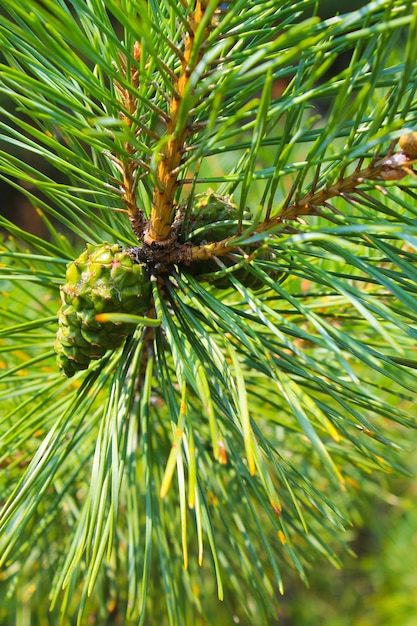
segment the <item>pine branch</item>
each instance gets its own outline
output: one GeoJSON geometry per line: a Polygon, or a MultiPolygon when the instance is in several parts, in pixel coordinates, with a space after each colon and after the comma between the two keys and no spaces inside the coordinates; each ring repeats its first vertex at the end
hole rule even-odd
{"type": "Polygon", "coordinates": [[[179,74],[173,85],[174,93],[170,100],[169,107],[169,117],[166,123],[166,132],[167,140],[162,147],[157,168],[155,189],[153,193],[152,210],[149,224],[144,235],[144,242],[150,246],[155,242],[159,245],[172,245],[172,226],[174,199],[176,194],[178,174],[177,170],[182,158],[186,140],[190,134],[191,121],[189,112],[184,108],[183,103],[185,96],[192,99],[193,73],[200,62],[204,52],[204,43],[208,35],[208,21],[216,7],[211,7],[211,14],[206,15],[207,3],[197,0],[194,10],[188,14],[186,23],[188,32],[184,42],[184,51],[180,57],[181,64],[179,74]]]}
{"type": "MultiPolygon", "coordinates": [[[[138,170],[139,166],[147,173],[150,169],[149,165],[137,156],[137,150],[128,140],[125,144],[126,159],[121,160],[111,154],[110,157],[116,164],[122,176],[122,180],[119,184],[123,201],[126,206],[133,232],[139,237],[142,235],[145,223],[145,218],[142,210],[137,207],[137,199],[138,170]]],[[[137,121],[138,103],[138,99],[134,96],[129,89],[116,82],[115,85],[123,104],[123,109],[120,113],[122,120],[125,121],[130,130],[134,127],[138,127],[134,134],[138,135],[144,131],[154,139],[159,140],[159,136],[149,130],[137,121]]],[[[128,67],[126,56],[122,60],[122,68],[124,72],[124,77],[133,88],[137,90],[139,86],[139,80],[140,72],[138,67],[128,67]],[[129,71],[131,76],[126,76],[129,71]]],[[[140,66],[140,58],[141,48],[139,42],[135,42],[133,52],[133,57],[136,63],[140,66]]]]}
{"type": "Polygon", "coordinates": [[[412,410],[416,387],[415,351],[417,311],[415,159],[417,20],[414,1],[375,2],[326,21],[305,15],[315,2],[237,0],[229,3],[178,0],[72,0],[68,5],[47,0],[28,9],[16,0],[5,1],[0,37],[7,59],[0,76],[5,146],[0,153],[0,172],[36,206],[51,238],[45,241],[0,216],[6,234],[0,244],[0,397],[1,473],[0,556],[11,589],[6,610],[12,615],[33,610],[40,623],[67,619],[144,623],[150,613],[154,622],[181,626],[215,610],[219,620],[269,624],[291,565],[305,581],[315,560],[324,558],[338,567],[341,542],[358,504],[383,484],[379,476],[407,470],[401,457],[416,424],[412,410]],[[53,346],[68,358],[70,378],[60,376],[53,346]],[[332,65],[343,51],[351,58],[343,70],[332,65]],[[234,611],[213,604],[213,589],[234,611]],[[45,587],[52,600],[52,616],[47,615],[45,587]]]}
{"type": "MultiPolygon", "coordinates": [[[[321,168],[317,168],[311,189],[306,195],[292,202],[293,190],[291,190],[282,208],[276,216],[268,217],[251,230],[253,234],[277,232],[277,226],[283,232],[292,232],[286,225],[288,221],[296,221],[305,216],[314,215],[325,216],[319,211],[320,206],[328,208],[333,213],[338,213],[328,201],[335,197],[351,198],[355,193],[359,192],[358,187],[368,181],[399,181],[409,174],[416,176],[412,166],[416,161],[416,133],[409,133],[400,137],[400,150],[393,154],[391,150],[385,157],[375,156],[367,167],[362,168],[362,159],[358,164],[352,174],[345,176],[341,174],[336,182],[318,190],[316,186],[321,168]]],[[[244,234],[238,234],[222,241],[210,243],[202,246],[195,246],[182,249],[173,253],[172,262],[182,261],[187,263],[209,259],[214,256],[219,257],[228,254],[241,245],[244,234]]],[[[332,219],[326,214],[325,219],[332,219]]]]}

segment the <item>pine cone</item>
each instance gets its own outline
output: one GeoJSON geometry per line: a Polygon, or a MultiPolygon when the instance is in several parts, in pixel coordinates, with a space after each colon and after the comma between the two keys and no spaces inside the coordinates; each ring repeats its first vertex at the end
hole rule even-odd
{"type": "MultiPolygon", "coordinates": [[[[237,234],[239,215],[239,208],[233,201],[231,196],[220,196],[210,190],[206,193],[196,196],[191,212],[188,230],[192,243],[201,244],[209,242],[217,242],[237,234]]],[[[255,290],[264,286],[264,282],[253,274],[244,266],[236,270],[233,274],[242,284],[255,290]]],[[[196,276],[217,272],[222,268],[213,260],[208,260],[195,262],[188,267],[189,271],[196,276]]],[[[257,259],[271,261],[275,259],[276,255],[272,249],[263,247],[257,254],[257,259]]],[[[232,285],[227,275],[209,281],[218,288],[225,289],[232,285]]],[[[236,261],[227,256],[221,257],[221,261],[229,268],[243,259],[238,252],[233,253],[238,256],[236,261]]],[[[279,271],[274,271],[270,276],[276,281],[283,273],[279,271]]],[[[243,213],[243,220],[251,219],[251,213],[246,209],[243,213]]],[[[251,247],[245,247],[245,253],[249,254],[257,248],[251,247]]]]}
{"type": "MultiPolygon", "coordinates": [[[[230,195],[222,196],[215,194],[211,189],[206,192],[207,193],[196,195],[190,215],[188,231],[192,233],[192,241],[197,244],[213,241],[220,241],[237,233],[239,214],[239,209],[230,195]]],[[[244,220],[250,219],[251,215],[249,211],[244,211],[243,216],[244,220]]]]}
{"type": "Polygon", "coordinates": [[[150,305],[151,287],[144,265],[136,262],[128,252],[116,244],[104,243],[98,246],[87,244],[87,249],[74,261],[68,264],[66,274],[66,283],[60,288],[62,304],[58,314],[59,327],[55,343],[58,364],[66,376],[71,377],[76,371],[88,368],[90,360],[102,357],[107,350],[119,347],[125,338],[134,329],[134,325],[127,323],[97,322],[96,315],[100,313],[120,313],[145,314],[150,305]]]}

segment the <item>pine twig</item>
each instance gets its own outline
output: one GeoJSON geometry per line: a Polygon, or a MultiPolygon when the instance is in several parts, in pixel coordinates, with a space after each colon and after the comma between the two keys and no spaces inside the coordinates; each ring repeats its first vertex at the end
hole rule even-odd
{"type": "Polygon", "coordinates": [[[161,150],[160,160],[157,171],[157,184],[154,189],[151,216],[144,235],[144,242],[149,245],[156,243],[160,246],[170,245],[175,234],[172,228],[172,220],[175,195],[178,185],[178,168],[181,162],[185,143],[192,130],[192,126],[188,118],[180,127],[179,120],[180,109],[190,81],[192,74],[202,57],[204,49],[204,43],[210,31],[206,28],[204,33],[203,40],[196,43],[195,36],[205,16],[206,4],[203,0],[197,0],[194,12],[189,15],[187,23],[187,33],[185,37],[184,50],[180,57],[181,65],[178,77],[174,83],[174,94],[169,103],[169,114],[166,124],[166,133],[168,140],[161,150]],[[199,49],[194,50],[197,44],[199,49]]]}
{"type": "MultiPolygon", "coordinates": [[[[139,162],[136,158],[136,149],[127,141],[123,146],[129,157],[121,160],[114,156],[112,158],[121,174],[122,178],[120,185],[122,198],[127,208],[133,232],[140,238],[143,232],[145,224],[145,218],[143,212],[137,205],[136,199],[137,179],[137,171],[139,162]]],[[[138,99],[126,88],[116,81],[115,85],[125,108],[120,113],[122,120],[132,129],[138,106],[138,99]]],[[[139,84],[139,70],[131,66],[129,75],[130,82],[134,88],[138,88],[139,84]]],[[[133,52],[133,56],[139,65],[141,52],[141,47],[139,42],[135,42],[133,52]]],[[[122,69],[127,79],[128,67],[127,60],[122,57],[122,69]]],[[[139,133],[143,130],[141,125],[135,121],[139,133]]],[[[140,160],[140,165],[146,169],[146,164],[140,160]]]]}
{"type": "MultiPolygon", "coordinates": [[[[354,172],[347,176],[342,176],[333,184],[317,189],[317,180],[315,179],[311,189],[306,195],[289,202],[287,201],[277,215],[270,217],[259,223],[255,231],[257,233],[264,233],[275,230],[277,226],[284,224],[288,221],[294,221],[304,216],[322,214],[319,207],[327,207],[333,212],[337,212],[328,201],[338,196],[351,198],[360,185],[367,180],[376,180],[399,181],[409,174],[417,175],[412,166],[417,160],[417,132],[413,132],[400,138],[400,149],[394,155],[390,149],[385,157],[373,159],[368,167],[362,168],[362,159],[358,164],[354,172]]],[[[233,242],[241,237],[236,235],[218,242],[213,242],[200,246],[193,246],[183,251],[183,260],[187,263],[209,259],[214,256],[223,256],[229,253],[239,245],[233,242]]],[[[292,198],[295,190],[293,188],[288,196],[292,198]]]]}

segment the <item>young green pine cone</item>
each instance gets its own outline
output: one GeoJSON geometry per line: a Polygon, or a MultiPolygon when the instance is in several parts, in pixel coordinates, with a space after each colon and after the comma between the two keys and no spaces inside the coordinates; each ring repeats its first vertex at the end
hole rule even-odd
{"type": "Polygon", "coordinates": [[[128,313],[140,315],[145,314],[149,308],[151,295],[151,285],[144,265],[136,262],[128,252],[116,244],[104,243],[98,246],[87,244],[87,249],[74,261],[68,264],[66,274],[66,283],[60,288],[62,304],[58,314],[59,327],[55,343],[58,365],[67,377],[73,376],[76,371],[88,368],[90,360],[102,357],[107,350],[119,347],[126,336],[132,332],[134,325],[126,323],[98,322],[95,315],[102,313],[128,313]]]}
{"type": "MultiPolygon", "coordinates": [[[[220,196],[210,190],[206,193],[196,196],[190,215],[188,230],[191,241],[196,244],[220,241],[237,233],[239,216],[239,208],[233,201],[232,196],[220,196]]],[[[242,284],[253,289],[260,289],[265,283],[253,274],[245,267],[241,267],[232,273],[242,284]]],[[[188,269],[193,274],[197,276],[202,274],[207,275],[218,271],[222,268],[214,260],[210,259],[205,261],[199,261],[192,263],[188,269]]],[[[263,247],[256,255],[257,260],[270,261],[276,260],[276,255],[270,247],[263,247]]],[[[209,281],[218,288],[225,289],[230,287],[231,283],[228,277],[224,275],[209,281]]],[[[221,257],[221,261],[229,268],[243,259],[239,252],[234,252],[236,261],[227,256],[221,257]]],[[[281,276],[281,272],[275,270],[271,276],[275,281],[281,276]]],[[[246,209],[243,213],[243,221],[251,218],[250,212],[246,209]]],[[[257,249],[246,247],[245,252],[249,254],[257,249]]]]}
{"type": "MultiPolygon", "coordinates": [[[[208,192],[195,196],[189,220],[188,230],[194,243],[200,244],[204,242],[216,241],[220,241],[237,233],[239,214],[239,209],[230,195],[222,196],[216,194],[211,190],[206,191],[208,192]]],[[[250,220],[251,214],[246,209],[243,213],[243,220],[250,220]]]]}

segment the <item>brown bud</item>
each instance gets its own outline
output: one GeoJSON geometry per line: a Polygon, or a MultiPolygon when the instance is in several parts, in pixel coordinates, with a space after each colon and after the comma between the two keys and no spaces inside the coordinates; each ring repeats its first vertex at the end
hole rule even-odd
{"type": "Polygon", "coordinates": [[[402,151],[410,158],[414,160],[417,156],[417,130],[409,133],[402,135],[399,140],[399,144],[402,151]]]}
{"type": "Polygon", "coordinates": [[[409,158],[403,151],[398,151],[398,152],[385,159],[380,163],[379,176],[383,179],[389,181],[400,180],[406,176],[408,172],[404,166],[407,166],[409,158]]]}

